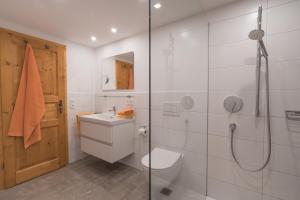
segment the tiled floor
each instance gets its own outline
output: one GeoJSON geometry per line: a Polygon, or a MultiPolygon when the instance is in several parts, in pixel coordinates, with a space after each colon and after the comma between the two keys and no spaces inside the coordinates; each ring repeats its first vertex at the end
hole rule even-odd
{"type": "Polygon", "coordinates": [[[148,200],[148,188],[146,180],[142,173],[137,170],[118,163],[113,165],[108,164],[96,158],[90,157],[70,165],[64,168],[22,184],[10,189],[6,190],[0,192],[0,199],[7,200],[148,200]]]}
{"type": "Polygon", "coordinates": [[[159,194],[154,195],[152,196],[152,200],[209,200],[207,197],[200,194],[194,191],[178,186],[172,186],[170,187],[173,191],[170,196],[166,196],[159,194]]]}
{"type": "MultiPolygon", "coordinates": [[[[81,200],[148,200],[148,184],[143,173],[135,169],[119,163],[112,165],[93,157],[89,157],[75,163],[71,164],[64,168],[19,185],[11,189],[0,191],[0,200],[81,200]]],[[[205,197],[193,191],[176,186],[172,186],[170,187],[173,191],[170,196],[166,196],[159,194],[153,195],[152,200],[205,200],[205,197]]]]}

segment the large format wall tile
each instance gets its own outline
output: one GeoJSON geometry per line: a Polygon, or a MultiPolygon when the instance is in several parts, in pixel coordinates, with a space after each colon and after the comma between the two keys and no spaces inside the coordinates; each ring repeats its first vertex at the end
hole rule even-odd
{"type": "MultiPolygon", "coordinates": [[[[241,164],[246,167],[251,166],[248,168],[255,168],[261,166],[263,161],[263,143],[246,140],[235,139],[234,144],[234,152],[238,159],[241,164]],[[257,167],[252,167],[252,166],[256,166],[257,167]]],[[[230,138],[219,136],[209,135],[208,138],[208,155],[214,156],[225,159],[230,161],[234,161],[233,160],[230,148],[230,138]]]]}
{"type": "Polygon", "coordinates": [[[233,43],[245,40],[247,40],[249,32],[257,28],[257,12],[253,12],[255,13],[250,13],[239,17],[215,23],[213,23],[210,27],[210,45],[222,45],[230,43],[233,43]]]}
{"type": "Polygon", "coordinates": [[[265,170],[264,173],[264,179],[263,192],[268,195],[280,198],[280,199],[289,200],[299,200],[300,192],[299,188],[300,182],[300,177],[296,176],[294,176],[282,173],[273,171],[265,170]]]}
{"type": "MultiPolygon", "coordinates": [[[[285,4],[281,6],[274,7],[268,10],[268,34],[270,34],[286,32],[295,30],[300,29],[300,23],[299,25],[300,15],[299,11],[300,9],[300,1],[296,1],[292,3],[285,4]]],[[[283,0],[271,0],[270,3],[272,7],[272,3],[281,1],[283,0]]]]}
{"type": "Polygon", "coordinates": [[[271,62],[280,61],[284,61],[295,60],[300,59],[299,50],[300,52],[300,39],[299,41],[300,30],[295,31],[287,32],[286,32],[278,34],[268,35],[267,40],[268,49],[270,56],[270,60],[271,62]]]}
{"type": "Polygon", "coordinates": [[[259,192],[255,192],[229,183],[212,178],[208,178],[208,196],[212,197],[216,199],[227,200],[262,200],[262,196],[259,192]]]}
{"type": "MultiPolygon", "coordinates": [[[[262,190],[262,172],[253,173],[244,171],[242,170],[233,162],[225,159],[212,156],[208,156],[208,178],[212,178],[231,184],[253,191],[257,192],[261,192],[262,190]]],[[[244,166],[251,168],[256,166],[244,166]]],[[[208,196],[210,196],[209,193],[208,196]]]]}

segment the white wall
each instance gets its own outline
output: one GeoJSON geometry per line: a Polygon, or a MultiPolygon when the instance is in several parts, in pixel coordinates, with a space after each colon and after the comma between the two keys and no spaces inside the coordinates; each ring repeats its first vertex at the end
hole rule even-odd
{"type": "MultiPolygon", "coordinates": [[[[136,118],[135,123],[135,129],[137,130],[140,126],[144,125],[148,125],[148,78],[148,68],[149,64],[148,53],[148,34],[142,34],[133,37],[110,44],[97,49],[97,59],[96,82],[96,101],[95,103],[97,112],[103,112],[109,110],[114,104],[119,110],[129,104],[134,106],[136,118]],[[103,60],[109,57],[124,53],[130,52],[134,52],[134,90],[126,91],[105,91],[107,92],[102,91],[102,74],[103,60]],[[112,95],[133,95],[134,97],[130,99],[126,98],[105,98],[101,97],[105,94],[112,95]]],[[[126,159],[124,159],[124,163],[136,168],[141,169],[141,157],[148,152],[148,143],[149,141],[147,137],[145,138],[138,135],[136,130],[135,139],[135,154],[131,156],[126,159]]]]}
{"type": "MultiPolygon", "coordinates": [[[[207,72],[205,67],[205,48],[200,47],[200,43],[205,43],[205,26],[200,25],[208,19],[210,23],[209,42],[209,95],[208,138],[208,174],[207,187],[208,195],[223,200],[294,200],[299,199],[300,178],[299,173],[300,151],[299,147],[300,133],[288,129],[284,112],[286,110],[300,110],[300,79],[299,44],[300,28],[299,20],[300,0],[254,0],[236,3],[208,12],[204,18],[200,17],[169,25],[153,32],[152,39],[152,60],[153,104],[152,111],[153,145],[176,150],[183,146],[184,136],[187,135],[191,143],[184,148],[185,156],[185,164],[178,183],[196,191],[203,193],[204,189],[201,176],[205,174],[206,159],[192,153],[206,153],[206,131],[205,118],[206,100],[207,72]],[[272,133],[273,139],[272,145],[273,149],[271,162],[266,170],[256,173],[248,173],[239,169],[233,161],[230,152],[230,138],[228,126],[230,122],[236,122],[238,126],[235,142],[236,152],[244,166],[253,168],[260,166],[266,157],[266,142],[265,95],[265,87],[263,78],[261,103],[263,112],[261,119],[255,119],[254,115],[255,101],[255,70],[256,42],[248,39],[248,32],[256,28],[257,9],[260,4],[264,6],[263,27],[266,31],[265,39],[270,56],[271,112],[272,133]],[[196,109],[189,113],[181,113],[180,118],[164,116],[162,112],[163,102],[168,101],[178,102],[184,94],[189,94],[196,99],[196,109]],[[230,115],[223,109],[223,101],[226,96],[236,94],[244,99],[244,107],[241,113],[230,115]],[[175,37],[174,65],[170,67],[166,54],[169,49],[169,32],[175,37]],[[179,37],[184,36],[191,34],[191,41],[179,37]],[[183,123],[187,118],[190,123],[188,126],[183,123]],[[183,131],[183,127],[188,127],[189,131],[183,131]],[[181,31],[188,27],[187,33],[181,31]],[[196,60],[202,62],[196,64],[196,60]]],[[[147,43],[147,35],[140,35],[98,49],[98,65],[102,58],[132,50],[142,55],[135,55],[137,65],[141,67],[135,74],[139,81],[137,89],[133,92],[134,96],[133,102],[137,109],[137,123],[147,123],[147,92],[141,95],[140,91],[146,91],[148,66],[146,60],[147,56],[146,51],[139,52],[147,43]]],[[[140,165],[139,159],[147,151],[147,142],[141,143],[140,138],[136,138],[136,152],[138,156],[130,158],[130,164],[135,167],[140,165]]],[[[107,106],[114,104],[121,106],[126,105],[126,100],[103,99],[99,96],[96,100],[96,108],[100,111],[107,106]]],[[[101,94],[101,85],[97,84],[97,91],[101,94]]]]}
{"type": "Polygon", "coordinates": [[[300,1],[286,0],[270,0],[268,1],[247,1],[215,10],[212,14],[218,18],[212,21],[210,28],[210,84],[208,142],[208,195],[223,200],[298,200],[300,195],[300,181],[299,172],[300,152],[299,145],[300,133],[288,131],[284,110],[300,110],[300,93],[299,89],[300,83],[300,53],[300,28],[299,19],[300,1]],[[254,168],[261,166],[267,154],[267,146],[266,133],[265,102],[265,81],[262,77],[262,93],[261,102],[263,113],[261,119],[255,119],[254,115],[255,101],[255,70],[256,42],[247,38],[248,33],[256,27],[257,8],[260,3],[264,5],[263,24],[263,29],[267,31],[265,39],[270,56],[270,89],[272,137],[272,155],[271,162],[263,172],[249,173],[239,169],[232,159],[230,151],[230,134],[228,126],[232,121],[238,124],[235,141],[235,149],[241,162],[245,167],[254,168]],[[238,95],[244,99],[244,109],[237,114],[230,115],[223,109],[222,102],[227,95],[238,95]]]}
{"type": "Polygon", "coordinates": [[[80,142],[77,129],[76,122],[76,114],[80,112],[95,112],[95,77],[94,75],[96,67],[96,53],[94,49],[85,47],[74,43],[66,42],[67,48],[68,82],[68,114],[69,144],[69,161],[72,162],[76,161],[87,155],[80,151],[80,142]],[[71,107],[73,103],[74,107],[71,107]]]}
{"type": "MultiPolygon", "coordinates": [[[[206,144],[207,132],[206,128],[207,120],[206,114],[207,108],[208,50],[208,25],[206,20],[200,17],[189,19],[160,28],[152,32],[152,89],[152,116],[152,146],[183,152],[185,156],[183,169],[176,184],[202,193],[206,192],[206,144]],[[179,103],[181,98],[186,95],[194,96],[195,106],[191,111],[181,111],[178,116],[165,116],[162,111],[164,102],[175,102],[179,103]],[[174,60],[166,54],[172,51],[171,46],[174,39],[174,60]]],[[[97,72],[97,85],[96,110],[99,112],[104,111],[113,105],[117,105],[118,109],[129,103],[133,103],[136,113],[136,129],[141,125],[148,124],[148,34],[143,34],[101,47],[97,51],[99,74],[97,72]],[[133,51],[135,60],[134,64],[135,84],[135,90],[128,92],[104,92],[105,94],[116,95],[123,95],[132,94],[134,97],[130,100],[123,98],[102,98],[103,93],[100,82],[101,72],[101,62],[103,58],[126,52],[133,51]]],[[[136,134],[135,141],[135,154],[123,160],[123,162],[141,170],[141,159],[148,151],[148,138],[144,138],[136,134]]]]}
{"type": "Polygon", "coordinates": [[[208,22],[204,14],[192,18],[183,20],[155,30],[152,33],[152,50],[151,54],[152,62],[152,110],[152,141],[153,147],[159,147],[183,153],[184,159],[182,168],[175,185],[181,187],[206,195],[206,175],[207,133],[207,100],[208,78],[208,22]],[[171,116],[164,113],[164,104],[168,102],[179,104],[180,111],[178,116],[171,116]],[[190,96],[194,99],[195,105],[191,110],[184,110],[180,103],[183,96],[190,96]]]}
{"type": "Polygon", "coordinates": [[[60,43],[66,45],[67,49],[67,66],[68,102],[69,106],[72,99],[76,108],[72,109],[68,108],[68,120],[69,130],[68,134],[69,146],[69,162],[73,162],[86,156],[80,151],[79,138],[77,135],[75,127],[75,116],[77,112],[82,111],[94,111],[94,96],[95,92],[94,71],[96,67],[96,57],[95,50],[91,48],[76,44],[63,39],[58,38],[21,25],[10,22],[0,18],[0,27],[10,29],[19,32],[38,37],[60,43]]]}

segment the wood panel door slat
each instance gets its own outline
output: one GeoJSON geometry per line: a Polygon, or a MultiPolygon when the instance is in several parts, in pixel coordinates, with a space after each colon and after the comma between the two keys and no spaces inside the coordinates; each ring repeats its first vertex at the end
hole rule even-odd
{"type": "Polygon", "coordinates": [[[58,160],[57,158],[52,160],[44,162],[34,166],[21,170],[17,171],[16,174],[16,184],[18,184],[30,179],[34,176],[37,177],[54,170],[59,168],[60,167],[59,162],[59,158],[58,160]]]}
{"type": "Polygon", "coordinates": [[[58,103],[59,99],[58,96],[52,95],[48,95],[43,98],[45,98],[45,102],[48,103],[58,103]]]}
{"type": "Polygon", "coordinates": [[[44,120],[41,122],[41,126],[42,130],[44,128],[50,127],[57,126],[59,125],[59,120],[55,119],[51,120],[44,120]]]}

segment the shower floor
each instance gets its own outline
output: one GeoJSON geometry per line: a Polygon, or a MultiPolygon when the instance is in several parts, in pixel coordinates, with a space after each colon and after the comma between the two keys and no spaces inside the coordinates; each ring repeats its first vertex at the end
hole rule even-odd
{"type": "Polygon", "coordinates": [[[207,197],[199,193],[192,190],[190,190],[180,186],[171,186],[170,189],[172,189],[173,192],[169,195],[171,196],[166,196],[162,194],[158,194],[151,199],[155,200],[217,200],[209,197],[207,197]]]}

